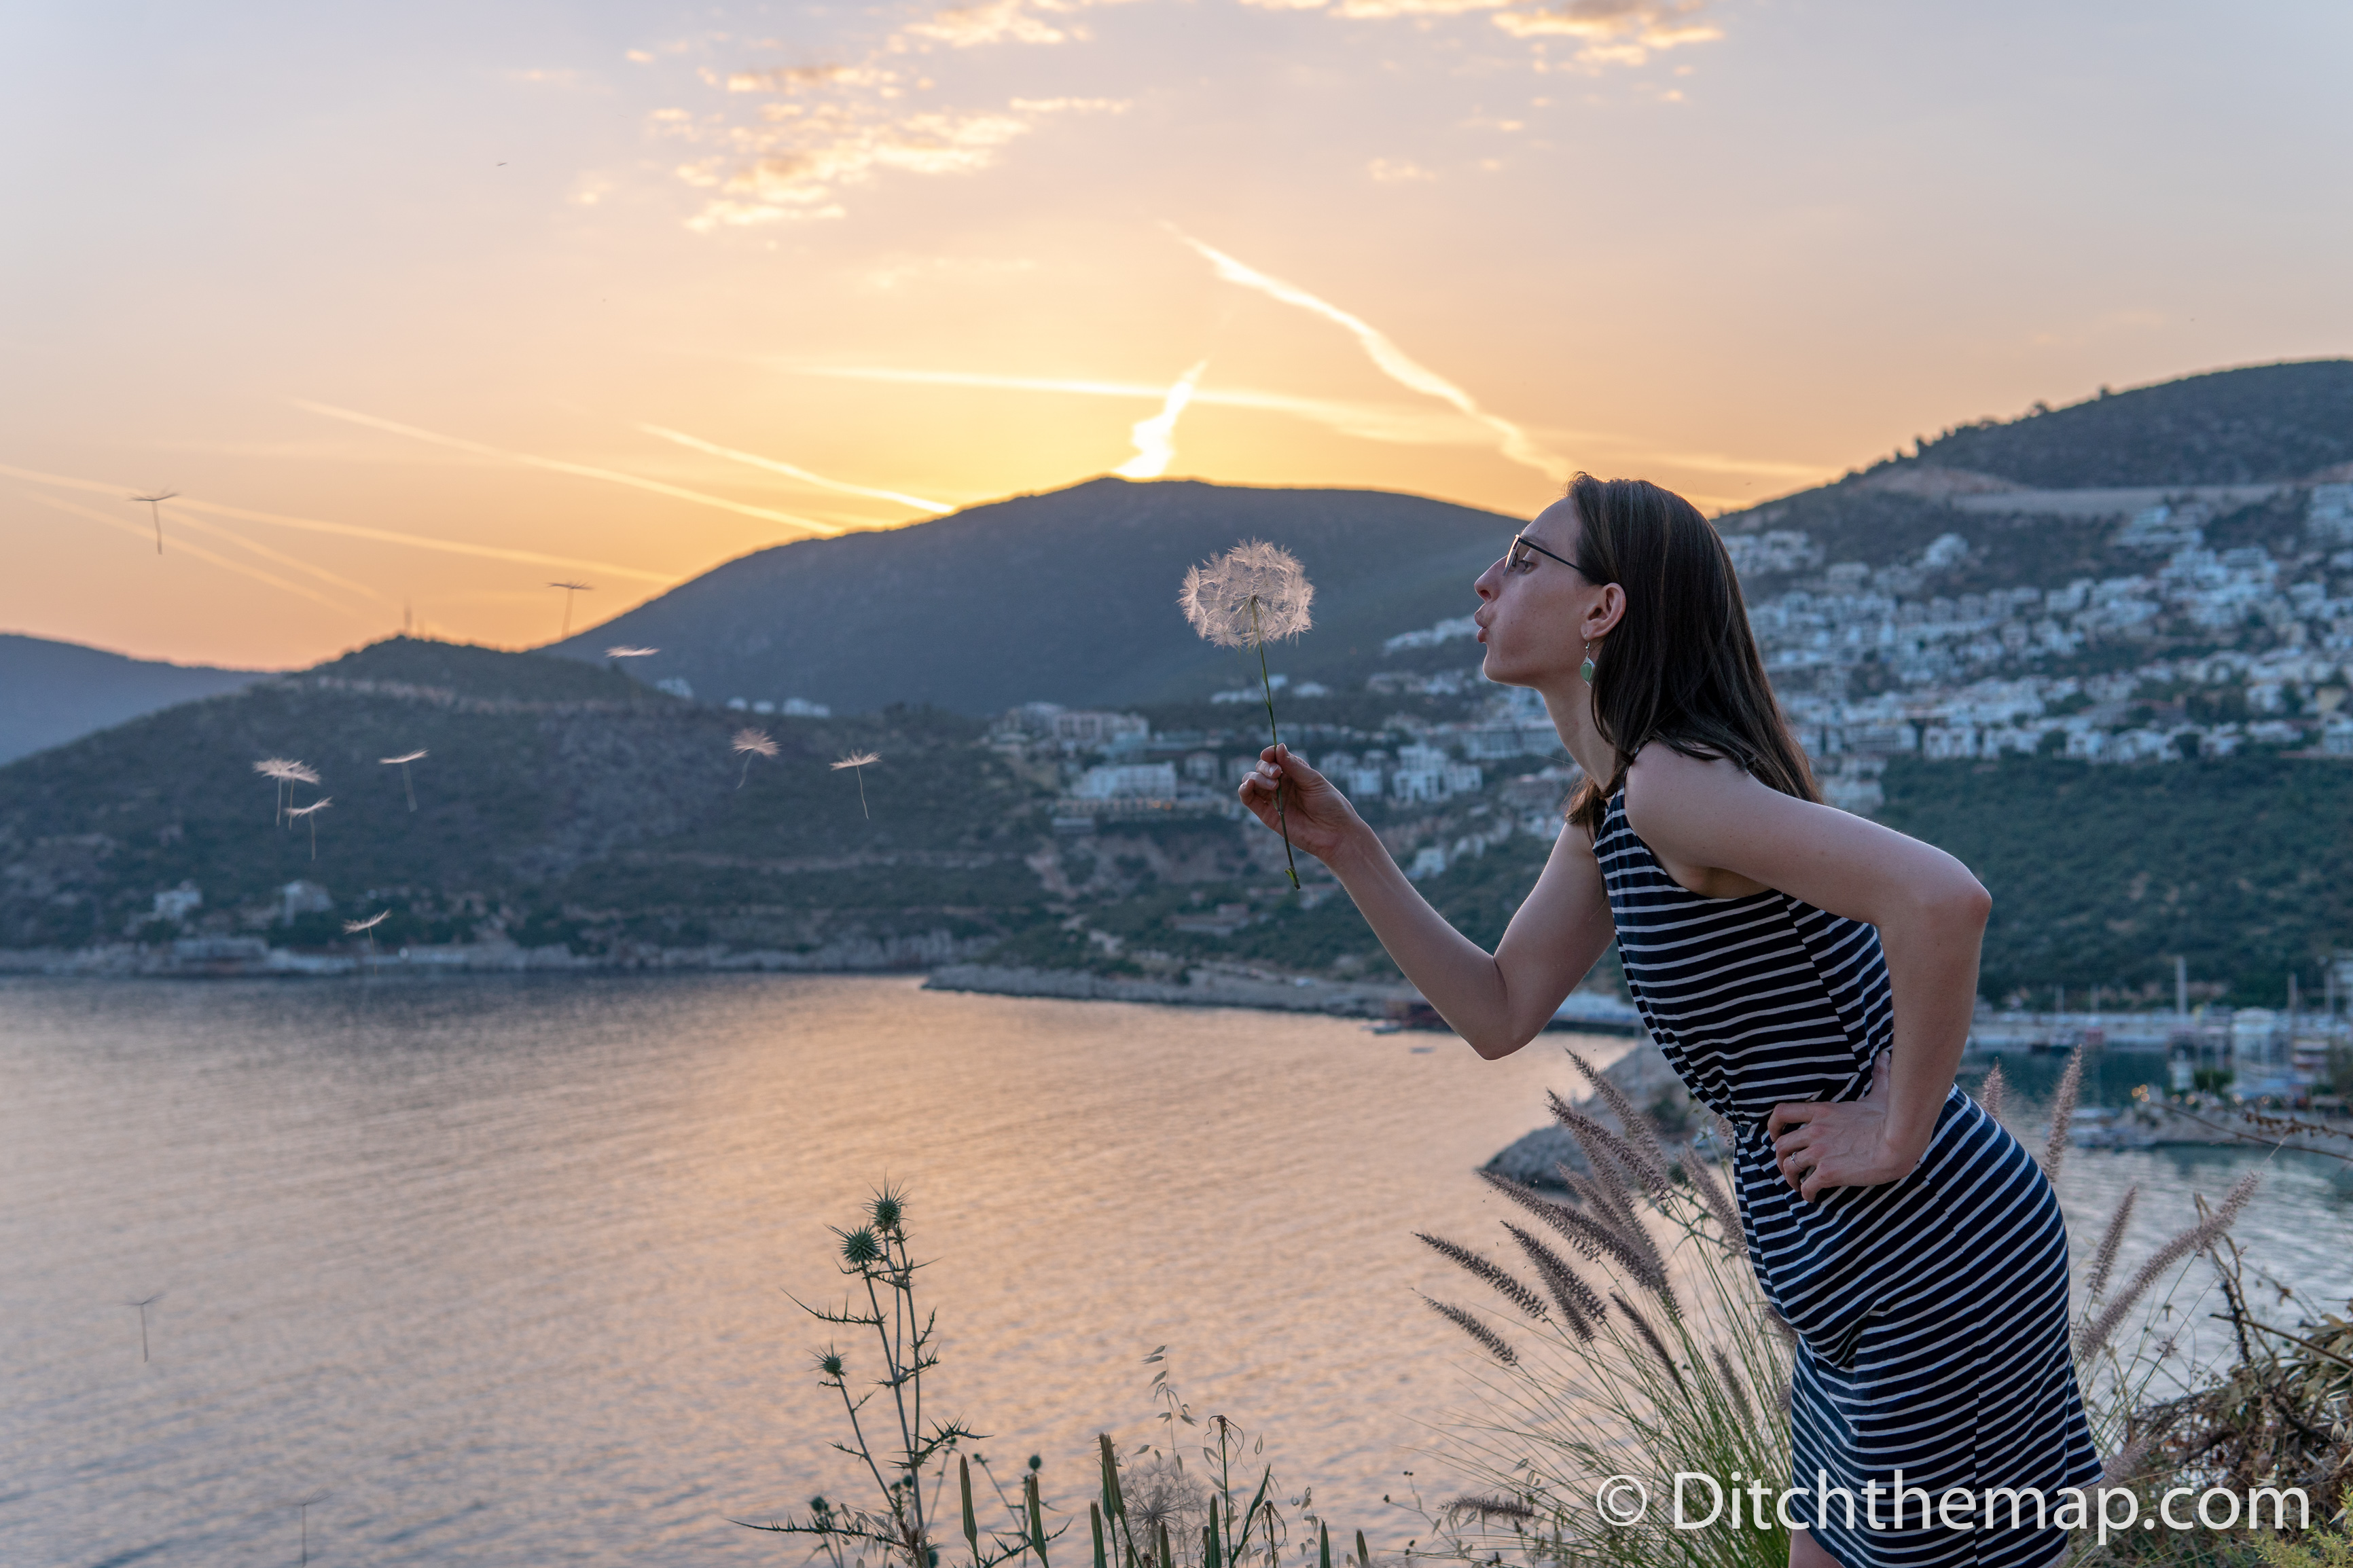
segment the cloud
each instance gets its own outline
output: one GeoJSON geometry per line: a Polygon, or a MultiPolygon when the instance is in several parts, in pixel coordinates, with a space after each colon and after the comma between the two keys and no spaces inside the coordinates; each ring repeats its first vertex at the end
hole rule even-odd
{"type": "Polygon", "coordinates": [[[950,505],[900,492],[836,480],[782,461],[723,447],[681,432],[649,424],[638,425],[640,431],[704,453],[778,473],[817,487],[839,492],[889,500],[935,515],[947,513],[956,509],[950,505]]]}
{"type": "Polygon", "coordinates": [[[295,405],[318,415],[448,447],[570,475],[598,479],[828,536],[846,531],[840,526],[759,507],[617,471],[502,449],[462,438],[445,436],[352,410],[295,398],[295,405]]]}
{"type": "Polygon", "coordinates": [[[1570,466],[1543,451],[1519,425],[1484,410],[1466,391],[1406,355],[1396,344],[1365,321],[1297,287],[1258,271],[1171,226],[1170,233],[1209,260],[1220,279],[1252,289],[1335,323],[1353,334],[1378,369],[1404,386],[1449,404],[1465,416],[1490,428],[1505,458],[1542,472],[1556,481],[1567,479],[1570,466]]]}
{"type": "Polygon", "coordinates": [[[902,31],[909,36],[937,40],[960,48],[1008,41],[1038,44],[1059,44],[1071,36],[1029,14],[1022,0],[985,0],[979,4],[952,7],[940,12],[928,21],[911,24],[902,31]]]}
{"type": "Polygon", "coordinates": [[[1560,5],[1525,11],[1503,10],[1492,18],[1494,25],[1519,39],[1567,37],[1587,41],[1574,59],[1594,69],[1607,65],[1639,66],[1646,63],[1651,53],[1722,38],[1720,28],[1694,19],[1707,0],[1566,0],[1560,5]]]}
{"type": "Polygon", "coordinates": [[[1374,181],[1384,184],[1430,182],[1436,179],[1435,175],[1409,160],[1376,158],[1367,164],[1367,173],[1374,181]]]}
{"type": "Polygon", "coordinates": [[[839,96],[817,102],[771,101],[754,123],[712,125],[673,110],[656,116],[659,134],[724,149],[678,167],[681,180],[718,193],[688,224],[701,233],[723,227],[843,216],[839,193],[887,171],[934,176],[975,173],[994,165],[1006,146],[1053,114],[1123,111],[1126,102],[1109,99],[1015,99],[1004,110],[896,113],[855,96],[839,96]]]}
{"type": "Polygon", "coordinates": [[[1190,367],[1167,389],[1160,412],[1133,425],[1131,434],[1137,454],[1113,472],[1127,479],[1154,479],[1165,474],[1175,455],[1174,432],[1178,420],[1191,398],[1208,363],[1205,359],[1190,367]]]}

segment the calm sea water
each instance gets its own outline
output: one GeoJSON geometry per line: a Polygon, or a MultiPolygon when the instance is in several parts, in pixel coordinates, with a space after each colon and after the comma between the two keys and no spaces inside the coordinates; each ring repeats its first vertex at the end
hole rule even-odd
{"type": "MultiPolygon", "coordinates": [[[[1155,1434],[1142,1355],[1161,1343],[1186,1399],[1264,1434],[1279,1476],[1378,1542],[1416,1529],[1378,1500],[1408,1471],[1442,1495],[1430,1426],[1469,1399],[1461,1340],[1412,1293],[1472,1294],[1411,1233],[1501,1239],[1472,1168],[1543,1117],[1544,1089],[1572,1085],[1559,1044],[1611,1057],[1624,1043],[1554,1036],[1499,1064],[1447,1037],[1373,1035],[1336,1019],[927,994],[912,980],[817,977],[486,978],[363,984],[0,983],[0,1562],[34,1564],[293,1563],[304,1496],[311,1561],[324,1563],[800,1562],[797,1547],[735,1526],[855,1486],[808,1354],[828,1334],[792,1306],[835,1290],[827,1226],[850,1223],[871,1183],[903,1182],[945,1353],[934,1399],[981,1429],[1002,1474],[1041,1453],[1050,1493],[1083,1489],[1098,1429],[1134,1443],[1155,1434]],[[143,1363],[135,1300],[155,1293],[143,1363]]],[[[2353,1212],[2329,1162],[2277,1156],[2242,1235],[2295,1288],[2343,1301],[2353,1212]]],[[[2077,1152],[2062,1187],[2081,1237],[2137,1181],[2142,1251],[2261,1156],[2232,1152],[2077,1152]]],[[[2014,1064],[2023,1131],[2049,1064],[2014,1064]]]]}

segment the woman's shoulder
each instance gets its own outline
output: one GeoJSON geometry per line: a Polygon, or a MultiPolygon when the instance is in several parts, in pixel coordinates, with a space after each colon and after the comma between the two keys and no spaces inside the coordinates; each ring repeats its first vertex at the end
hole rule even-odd
{"type": "Polygon", "coordinates": [[[1708,758],[1690,755],[1658,739],[1646,743],[1628,763],[1616,801],[1639,832],[1644,820],[1736,809],[1741,801],[1761,786],[1740,764],[1725,757],[1708,758]]]}

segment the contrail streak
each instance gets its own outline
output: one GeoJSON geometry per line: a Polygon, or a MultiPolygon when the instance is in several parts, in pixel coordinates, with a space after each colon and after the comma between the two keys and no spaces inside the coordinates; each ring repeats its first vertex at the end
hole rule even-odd
{"type": "Polygon", "coordinates": [[[839,526],[755,506],[617,471],[512,451],[458,437],[449,437],[352,410],[294,398],[294,405],[310,412],[448,447],[567,474],[603,480],[828,536],[848,531],[839,526]]]}
{"type": "Polygon", "coordinates": [[[312,576],[322,581],[381,603],[387,602],[385,596],[362,584],[348,579],[260,544],[233,531],[182,514],[178,521],[182,527],[194,529],[227,541],[267,560],[312,576]]]}
{"type": "MultiPolygon", "coordinates": [[[[1370,440],[1436,446],[1463,445],[1474,427],[1480,445],[1491,438],[1485,426],[1472,426],[1452,414],[1426,413],[1402,405],[1374,405],[1311,398],[1261,390],[1220,386],[1196,389],[1190,402],[1288,415],[1317,423],[1346,435],[1370,440]]],[[[984,373],[867,366],[826,366],[786,363],[777,367],[786,373],[842,379],[1164,402],[1168,388],[1158,384],[1022,376],[984,373]]]]}
{"type": "Polygon", "coordinates": [[[1127,479],[1152,479],[1163,476],[1175,456],[1174,432],[1178,419],[1194,394],[1195,388],[1208,363],[1206,359],[1191,366],[1167,389],[1160,412],[1132,426],[1132,438],[1137,449],[1135,456],[1113,471],[1127,479]]]}
{"type": "Polygon", "coordinates": [[[1464,416],[1483,424],[1495,433],[1501,451],[1510,459],[1539,470],[1556,481],[1567,479],[1569,467],[1539,448],[1518,425],[1482,409],[1464,390],[1411,359],[1368,322],[1291,284],[1258,271],[1168,225],[1170,233],[1210,261],[1220,279],[1252,289],[1328,320],[1352,333],[1378,368],[1402,385],[1448,403],[1464,416]]]}
{"type": "MultiPolygon", "coordinates": [[[[572,569],[588,569],[607,574],[666,584],[678,581],[676,574],[657,573],[614,563],[444,540],[352,524],[272,513],[195,500],[184,495],[176,499],[176,507],[301,531],[358,538],[442,552],[572,569]]],[[[116,496],[125,487],[0,465],[0,474],[36,482],[116,496]]]]}
{"type": "MultiPolygon", "coordinates": [[[[349,607],[310,589],[222,556],[202,547],[183,542],[178,547],[181,552],[311,600],[340,613],[349,613],[349,607]]],[[[18,495],[37,504],[124,531],[144,542],[148,532],[96,510],[77,503],[19,489],[18,495]]]]}
{"type": "Polygon", "coordinates": [[[639,424],[638,430],[708,454],[782,474],[807,484],[843,493],[884,500],[913,507],[939,516],[956,510],[953,506],[895,491],[839,481],[782,461],[721,446],[672,429],[649,424],[639,424]]]}

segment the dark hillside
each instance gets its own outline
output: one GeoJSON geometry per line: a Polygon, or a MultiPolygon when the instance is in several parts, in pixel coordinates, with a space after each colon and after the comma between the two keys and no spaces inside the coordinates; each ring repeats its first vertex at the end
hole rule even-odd
{"type": "Polygon", "coordinates": [[[1201,698],[1241,681],[1242,667],[1194,635],[1176,605],[1185,569],[1250,537],[1273,542],[1300,555],[1317,591],[1316,630],[1277,654],[1277,666],[1302,679],[1325,670],[1359,672],[1387,636],[1476,608],[1470,584],[1516,530],[1515,520],[1409,495],[1102,479],[1053,493],[1023,497],[899,531],[794,542],[742,558],[547,651],[592,660],[615,643],[659,647],[659,655],[641,660],[643,679],[684,678],[702,701],[800,698],[853,712],[913,700],[981,715],[1036,699],[1085,706],[1201,698]]]}
{"type": "MultiPolygon", "coordinates": [[[[268,928],[282,885],[298,878],[326,887],[341,917],[393,906],[415,915],[385,927],[383,940],[448,939],[480,925],[554,919],[567,889],[602,908],[697,909],[741,900],[722,885],[748,875],[762,883],[764,902],[816,920],[810,900],[834,889],[805,874],[857,868],[867,906],[988,905],[1001,901],[999,882],[979,873],[1003,855],[1002,832],[1030,793],[956,716],[900,709],[865,720],[770,722],[781,754],[744,763],[729,747],[735,718],[654,692],[618,674],[535,656],[394,639],[305,673],[168,710],[0,769],[0,946],[49,946],[185,933],[142,929],[154,893],[192,881],[205,900],[187,929],[227,933],[268,928]],[[274,788],[251,764],[273,754],[306,762],[322,776],[321,787],[296,786],[296,804],[331,797],[312,825],[274,823],[274,788]],[[854,748],[883,754],[864,776],[873,818],[860,815],[857,778],[828,764],[854,748]],[[417,809],[408,810],[400,771],[378,759],[424,748],[429,755],[411,766],[417,809]],[[901,859],[922,869],[913,894],[896,878],[901,859]]],[[[339,934],[337,922],[318,917],[289,940],[326,941],[339,934]]]]}
{"type": "Polygon", "coordinates": [[[1995,898],[1984,953],[1981,991],[1998,999],[2020,988],[2039,995],[2062,984],[2079,995],[2093,984],[2170,998],[2172,955],[2184,955],[2193,980],[2221,984],[2237,1005],[2282,1005],[2291,971],[2316,985],[2322,963],[2353,927],[2353,765],[2258,754],[2139,768],[2011,757],[1996,763],[1894,762],[1886,769],[1882,821],[1950,851],[1971,868],[1995,898]]]}
{"type": "Polygon", "coordinates": [[[2293,480],[2353,459],[2353,360],[2326,360],[2220,371],[2116,394],[2008,421],[1960,426],[1920,443],[1913,462],[1994,476],[2032,488],[2200,486],[2293,480]]]}
{"type": "Polygon", "coordinates": [[[0,763],[177,703],[237,689],[260,678],[259,672],[140,660],[78,644],[0,633],[0,763]]]}

